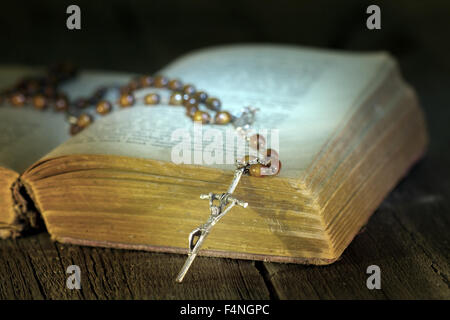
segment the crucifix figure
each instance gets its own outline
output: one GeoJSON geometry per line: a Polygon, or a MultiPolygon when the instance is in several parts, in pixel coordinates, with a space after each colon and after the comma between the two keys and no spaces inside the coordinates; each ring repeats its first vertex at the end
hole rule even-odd
{"type": "MultiPolygon", "coordinates": [[[[214,225],[237,204],[245,208],[249,204],[233,197],[232,194],[235,190],[243,174],[249,175],[249,168],[253,165],[258,164],[266,166],[271,162],[267,158],[249,157],[236,161],[236,169],[234,173],[234,177],[226,193],[216,194],[212,193],[199,195],[201,199],[209,199],[210,215],[207,221],[192,231],[189,235],[189,250],[188,257],[177,277],[176,281],[181,283],[197,255],[203,243],[214,225]],[[218,202],[217,206],[214,202],[218,202]]],[[[234,119],[233,124],[239,134],[249,140],[248,133],[254,121],[257,109],[251,107],[247,107],[242,110],[240,115],[234,119]]]]}
{"type": "Polygon", "coordinates": [[[248,174],[248,169],[250,165],[257,163],[263,163],[256,158],[246,162],[237,162],[237,169],[235,170],[234,177],[226,193],[216,194],[212,193],[199,195],[201,199],[209,199],[210,215],[207,221],[192,231],[189,236],[189,250],[188,257],[176,279],[177,282],[182,282],[184,277],[192,264],[198,253],[202,244],[215,224],[236,205],[239,205],[246,208],[249,204],[233,197],[232,194],[236,188],[243,174],[248,174]],[[219,202],[216,206],[215,202],[219,202]]]}

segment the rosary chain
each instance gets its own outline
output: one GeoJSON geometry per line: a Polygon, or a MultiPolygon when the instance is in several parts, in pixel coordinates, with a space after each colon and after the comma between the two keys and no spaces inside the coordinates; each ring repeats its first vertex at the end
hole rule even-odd
{"type": "MultiPolygon", "coordinates": [[[[114,89],[119,93],[117,103],[122,108],[132,107],[137,101],[135,93],[139,90],[149,88],[166,89],[170,91],[168,104],[174,106],[184,106],[186,115],[194,121],[204,124],[215,124],[220,125],[233,124],[237,131],[245,137],[250,147],[258,152],[258,156],[247,155],[236,163],[237,167],[232,181],[226,193],[218,194],[210,193],[201,195],[200,199],[209,199],[210,215],[207,222],[192,231],[189,236],[189,252],[188,257],[176,280],[181,282],[192,264],[209,232],[218,221],[236,205],[246,208],[248,204],[231,196],[244,174],[256,177],[273,176],[278,174],[281,168],[281,164],[277,151],[270,149],[266,149],[266,140],[262,135],[256,134],[248,137],[248,133],[254,120],[256,109],[248,107],[244,108],[239,116],[233,116],[230,112],[222,110],[222,102],[217,98],[211,97],[204,91],[198,91],[193,84],[184,84],[178,79],[170,80],[166,77],[161,75],[152,76],[146,75],[135,77],[125,86],[115,87],[101,87],[95,90],[91,96],[86,98],[78,98],[70,102],[66,94],[60,91],[60,86],[65,82],[75,77],[78,71],[72,64],[61,64],[49,68],[45,76],[39,77],[29,77],[21,80],[15,85],[0,94],[0,106],[5,100],[15,107],[22,107],[27,104],[32,104],[36,110],[44,110],[52,106],[56,112],[65,112],[67,121],[70,125],[70,133],[74,135],[91,125],[95,118],[84,109],[95,105],[95,112],[102,116],[111,113],[114,103],[105,98],[109,90],[114,89]],[[201,105],[206,107],[206,111],[199,110],[201,105]],[[215,116],[211,118],[210,111],[215,112],[215,116]]],[[[161,103],[161,95],[153,92],[145,95],[141,100],[145,105],[154,106],[161,103]]]]}

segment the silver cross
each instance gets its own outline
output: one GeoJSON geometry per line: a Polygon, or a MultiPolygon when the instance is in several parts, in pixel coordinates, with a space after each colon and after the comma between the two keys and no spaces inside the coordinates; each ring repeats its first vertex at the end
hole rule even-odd
{"type": "Polygon", "coordinates": [[[249,205],[248,204],[231,196],[238,184],[243,174],[248,172],[249,163],[239,165],[234,174],[234,178],[226,193],[218,194],[211,193],[199,195],[201,199],[209,199],[210,215],[207,221],[192,231],[189,236],[189,250],[188,257],[176,279],[177,282],[182,282],[184,277],[192,264],[198,253],[200,248],[214,225],[237,204],[245,208],[249,205]],[[218,205],[214,205],[214,201],[219,201],[218,205]]]}

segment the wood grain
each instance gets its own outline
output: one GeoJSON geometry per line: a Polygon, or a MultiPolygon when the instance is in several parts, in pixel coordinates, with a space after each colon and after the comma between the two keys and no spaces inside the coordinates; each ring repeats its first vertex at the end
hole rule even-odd
{"type": "Polygon", "coordinates": [[[363,232],[359,234],[347,249],[340,260],[334,264],[326,267],[307,267],[266,263],[267,275],[280,299],[286,299],[397,299],[450,299],[449,277],[450,273],[448,250],[449,246],[448,238],[449,222],[448,216],[449,208],[448,198],[449,194],[447,187],[446,195],[442,194],[442,189],[436,191],[436,186],[427,185],[426,181],[434,180],[433,173],[436,168],[431,165],[431,161],[427,159],[420,165],[416,167],[408,178],[403,181],[381,206],[371,219],[363,232]],[[381,269],[381,290],[367,290],[366,285],[366,268],[371,265],[378,265],[381,269]]]}
{"type": "Polygon", "coordinates": [[[450,274],[448,248],[449,208],[450,190],[448,181],[441,176],[450,177],[450,170],[438,160],[427,158],[414,168],[411,173],[390,195],[370,220],[365,230],[360,233],[345,252],[341,260],[332,265],[321,267],[199,257],[182,286],[174,282],[174,277],[185,257],[181,255],[85,247],[53,243],[45,233],[0,242],[0,299],[226,299],[450,299],[449,278],[450,274]],[[67,265],[79,265],[82,271],[82,290],[70,290],[65,287],[67,265]],[[366,268],[373,264],[380,266],[382,277],[382,290],[368,290],[366,286],[366,268]]]}
{"type": "MultiPolygon", "coordinates": [[[[37,64],[58,61],[63,53],[73,52],[83,67],[124,70],[129,71],[156,70],[180,54],[207,44],[242,41],[285,42],[357,50],[387,49],[399,58],[404,76],[417,89],[427,116],[430,134],[430,148],[426,157],[387,198],[370,220],[365,230],[357,236],[344,253],[342,259],[331,266],[321,267],[255,262],[199,257],[182,286],[175,284],[172,278],[185,258],[177,255],[69,246],[52,243],[45,233],[14,240],[0,241],[0,299],[7,299],[84,299],[144,298],[191,299],[248,299],[253,298],[310,299],[359,298],[364,299],[441,298],[450,299],[449,285],[450,169],[450,108],[449,43],[445,40],[448,34],[450,5],[436,11],[436,2],[410,6],[408,1],[382,2],[382,30],[370,31],[364,27],[364,12],[368,4],[355,1],[344,4],[320,4],[331,9],[321,11],[315,3],[294,2],[283,11],[277,2],[271,7],[242,3],[238,23],[227,16],[234,4],[220,3],[216,13],[207,14],[187,2],[185,6],[189,13],[181,15],[167,28],[157,28],[162,20],[149,18],[142,4],[111,6],[112,15],[103,15],[101,5],[84,2],[82,10],[91,10],[91,25],[115,26],[116,18],[125,6],[127,14],[136,13],[136,24],[130,24],[128,33],[113,29],[102,44],[111,47],[103,50],[112,54],[105,60],[92,53],[98,46],[98,27],[84,29],[83,37],[70,36],[57,19],[46,19],[46,26],[39,28],[26,26],[34,23],[32,19],[24,19],[25,27],[20,27],[13,12],[31,10],[17,2],[7,2],[4,9],[5,33],[15,29],[15,38],[21,40],[23,50],[4,50],[0,53],[5,62],[24,62],[37,64]],[[69,264],[78,264],[82,270],[82,291],[71,291],[65,288],[65,270],[69,264]],[[380,265],[382,277],[382,290],[368,290],[365,286],[367,265],[380,265]],[[205,28],[203,24],[194,24],[194,29],[185,27],[188,22],[206,19],[211,28],[205,28]],[[49,29],[62,39],[53,46],[54,37],[46,37],[49,29]],[[29,43],[34,43],[34,50],[29,50],[29,43]],[[137,46],[141,50],[128,50],[137,46]],[[199,35],[193,38],[186,33],[199,35]]],[[[172,17],[174,11],[171,3],[166,15],[172,17]]],[[[46,1],[38,7],[51,8],[50,1],[46,1]]]]}
{"type": "Polygon", "coordinates": [[[52,242],[46,233],[13,240],[8,240],[0,242],[0,299],[170,299],[269,299],[269,293],[259,272],[254,266],[254,262],[226,259],[200,258],[195,263],[196,272],[187,276],[183,285],[176,284],[174,279],[184,261],[184,256],[180,255],[85,247],[58,244],[52,242]],[[66,288],[66,267],[75,264],[81,268],[81,290],[70,290],[66,288]]]}

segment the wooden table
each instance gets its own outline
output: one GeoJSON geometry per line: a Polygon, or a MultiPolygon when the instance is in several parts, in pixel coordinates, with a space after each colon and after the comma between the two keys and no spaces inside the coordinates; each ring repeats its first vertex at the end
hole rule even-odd
{"type": "Polygon", "coordinates": [[[183,284],[175,284],[174,278],[185,259],[183,255],[155,253],[64,245],[52,242],[48,234],[43,232],[14,240],[0,241],[0,298],[5,299],[224,299],[400,299],[430,298],[450,299],[449,278],[450,158],[449,146],[450,126],[442,126],[443,131],[436,127],[442,119],[450,119],[449,108],[442,107],[428,114],[432,142],[428,154],[397,187],[381,205],[366,227],[355,239],[344,253],[342,259],[332,265],[321,267],[199,257],[183,284]],[[74,264],[81,267],[82,290],[70,290],[66,288],[66,267],[74,264]],[[366,286],[366,270],[369,265],[378,265],[381,269],[382,290],[369,290],[366,286]]]}
{"type": "MultiPolygon", "coordinates": [[[[415,22],[411,28],[397,28],[398,35],[383,23],[384,33],[372,34],[370,40],[375,44],[365,45],[369,35],[362,30],[357,18],[351,26],[348,18],[343,27],[355,32],[342,31],[341,38],[333,26],[335,12],[320,9],[322,32],[307,38],[309,28],[297,28],[295,32],[287,33],[285,41],[290,41],[301,32],[308,43],[317,38],[316,45],[331,45],[349,49],[392,48],[400,55],[401,67],[406,77],[418,91],[428,119],[431,142],[426,156],[382,203],[367,225],[346,250],[340,260],[332,265],[321,267],[199,257],[182,285],[174,283],[174,278],[186,257],[180,255],[83,247],[53,243],[45,232],[13,240],[0,241],[0,299],[7,299],[391,299],[450,299],[449,235],[450,220],[450,84],[448,54],[448,42],[439,40],[444,32],[441,28],[431,29],[430,20],[414,19],[426,13],[426,6],[411,10],[399,5],[396,11],[384,9],[387,14],[402,13],[389,21],[415,22]],[[81,267],[82,290],[70,290],[66,288],[66,267],[74,264],[81,267]],[[366,268],[372,264],[381,267],[381,290],[369,290],[366,286],[366,268]],[[404,46],[399,39],[414,39],[415,48],[404,46]],[[410,33],[410,38],[401,32],[410,33]]],[[[177,40],[162,36],[154,41],[168,38],[166,48],[177,40]]],[[[266,40],[284,41],[267,34],[266,40]]],[[[131,68],[134,60],[121,57],[120,61],[129,61],[131,68]]],[[[278,25],[280,31],[290,32],[288,28],[278,25]]],[[[340,14],[348,17],[348,11],[343,10],[340,14]]],[[[119,55],[125,56],[128,51],[122,50],[119,55]]],[[[116,48],[120,47],[114,42],[110,42],[116,48]]],[[[251,20],[254,25],[258,20],[251,20]]]]}

